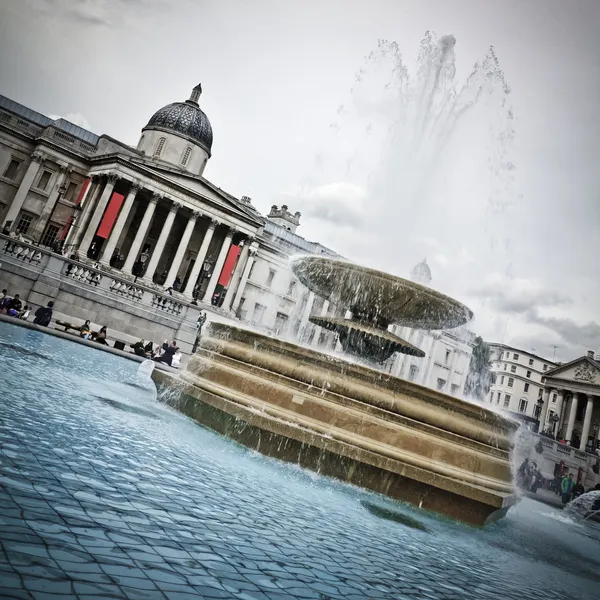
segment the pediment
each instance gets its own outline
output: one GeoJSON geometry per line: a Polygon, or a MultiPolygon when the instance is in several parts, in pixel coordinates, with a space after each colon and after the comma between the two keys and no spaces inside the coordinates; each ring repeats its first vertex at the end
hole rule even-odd
{"type": "Polygon", "coordinates": [[[582,357],[569,363],[557,367],[545,373],[545,378],[559,379],[565,381],[569,381],[580,384],[600,385],[600,364],[593,360],[587,357],[582,357]]]}
{"type": "Polygon", "coordinates": [[[176,186],[189,190],[192,196],[197,195],[217,206],[221,209],[231,213],[246,221],[250,221],[255,225],[259,227],[264,225],[265,219],[256,211],[212,184],[203,178],[180,172],[175,172],[163,165],[149,164],[145,164],[144,166],[158,175],[164,180],[172,182],[176,186]]]}

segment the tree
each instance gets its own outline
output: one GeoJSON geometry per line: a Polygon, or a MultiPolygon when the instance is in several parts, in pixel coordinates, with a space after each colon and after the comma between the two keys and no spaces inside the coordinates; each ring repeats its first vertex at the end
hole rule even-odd
{"type": "Polygon", "coordinates": [[[484,401],[490,389],[491,383],[491,373],[490,348],[481,337],[477,336],[475,340],[472,354],[470,360],[469,369],[466,380],[465,387],[465,393],[466,397],[484,401]]]}

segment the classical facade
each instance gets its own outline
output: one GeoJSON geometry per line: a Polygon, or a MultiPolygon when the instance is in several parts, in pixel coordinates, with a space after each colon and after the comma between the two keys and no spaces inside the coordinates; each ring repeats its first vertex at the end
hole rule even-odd
{"type": "MultiPolygon", "coordinates": [[[[98,290],[103,289],[110,299],[116,289],[124,312],[133,300],[152,309],[176,306],[169,315],[196,315],[191,306],[210,309],[212,318],[234,317],[277,335],[287,336],[312,329],[307,317],[316,300],[292,275],[287,259],[294,253],[334,254],[330,249],[296,235],[301,213],[274,206],[266,218],[257,211],[248,197],[237,199],[205,179],[204,172],[212,151],[213,133],[210,121],[200,107],[202,88],[198,84],[187,100],[170,104],[159,109],[142,128],[137,147],[131,147],[105,135],[97,135],[62,119],[53,120],[0,95],[0,234],[18,242],[4,245],[5,259],[0,281],[34,305],[50,299],[58,300],[58,314],[86,319],[88,314],[106,320],[111,313],[96,308],[98,290]],[[62,296],[39,283],[48,276],[59,289],[76,281],[81,289],[62,296]],[[86,291],[85,284],[95,287],[86,291]]],[[[155,318],[150,314],[137,328],[129,327],[131,319],[124,319],[120,326],[133,336],[155,318]]],[[[178,331],[179,325],[174,323],[170,331],[178,331]]]]}
{"type": "MultiPolygon", "coordinates": [[[[391,374],[449,394],[458,397],[462,397],[468,372],[470,359],[473,349],[475,335],[464,327],[446,331],[432,331],[412,329],[407,327],[392,326],[391,331],[400,337],[423,350],[427,355],[422,358],[401,354],[394,355],[387,361],[385,368],[391,374]]],[[[425,259],[411,270],[411,280],[428,286],[432,279],[430,268],[425,259]]]]}
{"type": "Polygon", "coordinates": [[[539,425],[539,419],[542,408],[541,398],[544,385],[542,380],[548,371],[555,367],[555,363],[533,353],[507,345],[495,343],[489,343],[492,378],[488,401],[502,409],[536,423],[535,429],[544,430],[539,425]]]}
{"type": "Polygon", "coordinates": [[[552,434],[559,440],[563,440],[569,445],[581,451],[596,454],[600,448],[600,357],[595,357],[593,351],[589,351],[587,355],[570,362],[548,370],[542,378],[543,390],[543,406],[540,418],[542,430],[552,434]]]}

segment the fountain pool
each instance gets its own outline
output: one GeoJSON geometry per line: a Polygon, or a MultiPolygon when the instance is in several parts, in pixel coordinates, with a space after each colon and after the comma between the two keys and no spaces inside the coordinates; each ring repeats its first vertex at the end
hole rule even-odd
{"type": "Polygon", "coordinates": [[[506,518],[482,530],[432,516],[426,512],[253,453],[205,429],[156,400],[156,391],[136,376],[138,364],[97,350],[0,322],[0,368],[2,372],[0,416],[0,598],[114,597],[121,598],[350,599],[422,598],[439,599],[594,599],[600,582],[600,529],[596,523],[577,523],[552,508],[526,499],[510,510],[506,518]]]}

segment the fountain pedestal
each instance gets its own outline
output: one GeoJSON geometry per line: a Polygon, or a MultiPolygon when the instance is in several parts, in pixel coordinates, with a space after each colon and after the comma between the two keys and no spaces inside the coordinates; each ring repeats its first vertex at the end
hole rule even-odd
{"type": "Polygon", "coordinates": [[[246,330],[212,323],[203,337],[199,350],[178,379],[155,369],[153,377],[158,383],[180,389],[181,396],[177,403],[178,409],[203,424],[257,451],[381,493],[474,525],[482,525],[503,516],[514,501],[509,462],[510,439],[518,425],[480,407],[368,368],[326,356],[317,352],[246,330]]]}

